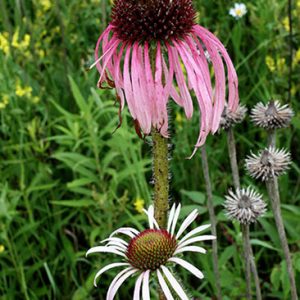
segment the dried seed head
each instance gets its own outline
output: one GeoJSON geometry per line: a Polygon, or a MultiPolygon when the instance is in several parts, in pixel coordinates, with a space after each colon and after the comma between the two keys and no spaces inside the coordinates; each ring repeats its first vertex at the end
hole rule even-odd
{"type": "Polygon", "coordinates": [[[242,105],[238,105],[238,106],[235,112],[231,111],[225,106],[222,114],[220,124],[219,131],[222,129],[226,130],[232,127],[236,124],[241,123],[244,119],[247,112],[247,110],[246,106],[242,105]]]}
{"type": "Polygon", "coordinates": [[[226,214],[230,219],[234,219],[238,220],[241,224],[248,224],[256,221],[258,217],[262,216],[266,211],[266,203],[262,199],[262,195],[258,193],[250,187],[246,189],[236,189],[235,194],[231,189],[226,197],[225,205],[226,214]]]}
{"type": "Polygon", "coordinates": [[[175,238],[166,230],[162,229],[147,229],[142,232],[137,236],[130,241],[128,247],[126,255],[130,264],[134,267],[141,270],[155,270],[166,263],[172,256],[177,246],[177,242],[175,238]]]}
{"type": "Polygon", "coordinates": [[[112,9],[112,20],[111,24],[113,25],[118,38],[124,41],[131,42],[139,41],[138,42],[157,40],[162,41],[168,40],[171,38],[180,38],[185,35],[190,33],[193,25],[195,24],[195,19],[196,13],[193,7],[191,0],[125,0],[116,0],[112,9]]]}
{"type": "Polygon", "coordinates": [[[256,155],[252,153],[251,155],[247,157],[245,166],[251,176],[257,179],[262,179],[260,180],[265,181],[281,175],[288,169],[291,162],[290,153],[283,149],[279,150],[274,147],[270,147],[261,151],[256,155]]]}
{"type": "Polygon", "coordinates": [[[251,118],[254,123],[258,126],[267,129],[283,128],[288,126],[294,114],[292,109],[286,104],[282,106],[278,100],[272,101],[265,105],[261,102],[254,107],[251,112],[251,118]]]}

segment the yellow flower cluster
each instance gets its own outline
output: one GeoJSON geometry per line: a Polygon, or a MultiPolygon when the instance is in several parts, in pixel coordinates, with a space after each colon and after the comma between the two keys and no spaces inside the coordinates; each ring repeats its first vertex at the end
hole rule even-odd
{"type": "Polygon", "coordinates": [[[11,44],[13,47],[22,51],[24,51],[29,47],[30,43],[30,36],[29,34],[25,34],[22,41],[21,39],[20,41],[19,34],[19,29],[18,27],[14,34],[12,40],[11,44]]]}
{"type": "Polygon", "coordinates": [[[293,60],[293,65],[294,67],[298,64],[300,63],[300,47],[296,52],[294,57],[293,60]]]}
{"type": "Polygon", "coordinates": [[[49,0],[41,0],[39,1],[41,6],[42,6],[43,11],[46,11],[51,9],[52,5],[51,1],[49,0]]]}
{"type": "Polygon", "coordinates": [[[8,54],[10,49],[9,48],[9,33],[7,32],[2,32],[4,33],[0,33],[0,48],[4,53],[6,55],[8,54]]]}
{"type": "Polygon", "coordinates": [[[1,243],[0,248],[0,254],[4,252],[5,250],[4,244],[3,246],[1,243]]]}
{"type": "Polygon", "coordinates": [[[134,205],[135,209],[138,213],[142,213],[144,208],[145,201],[142,198],[138,197],[135,200],[134,205]]]}
{"type": "Polygon", "coordinates": [[[32,87],[28,86],[22,87],[19,81],[18,83],[17,81],[16,88],[15,92],[18,97],[31,97],[32,93],[32,87]]]}
{"type": "Polygon", "coordinates": [[[286,62],[285,58],[277,58],[275,61],[272,56],[267,55],[265,59],[265,62],[268,68],[271,72],[275,72],[275,69],[278,73],[282,74],[285,70],[286,66],[286,62]]]}
{"type": "Polygon", "coordinates": [[[4,95],[3,94],[2,99],[0,103],[0,110],[5,109],[6,105],[7,106],[9,102],[9,97],[8,95],[4,95]]]}
{"type": "Polygon", "coordinates": [[[282,24],[285,30],[289,32],[290,28],[289,19],[290,18],[286,17],[282,20],[282,24]]]}
{"type": "Polygon", "coordinates": [[[15,92],[16,96],[21,97],[25,97],[29,99],[33,104],[36,104],[40,102],[40,98],[37,96],[33,96],[32,98],[32,92],[33,90],[31,86],[21,86],[20,82],[18,81],[17,80],[15,92]]]}

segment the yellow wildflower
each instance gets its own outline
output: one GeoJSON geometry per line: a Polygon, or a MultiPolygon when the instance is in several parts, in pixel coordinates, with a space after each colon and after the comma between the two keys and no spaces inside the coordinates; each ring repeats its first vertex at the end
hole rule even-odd
{"type": "Polygon", "coordinates": [[[181,113],[180,112],[176,112],[176,114],[175,121],[180,124],[182,123],[184,119],[183,118],[181,113]]]}
{"type": "Polygon", "coordinates": [[[296,4],[297,8],[299,8],[300,10],[300,0],[297,0],[296,4]]]}
{"type": "Polygon", "coordinates": [[[282,20],[282,24],[285,30],[288,31],[290,30],[289,18],[287,17],[286,17],[282,20]]]}
{"type": "Polygon", "coordinates": [[[3,246],[1,243],[0,248],[0,254],[4,252],[5,250],[4,244],[3,246]]]}
{"type": "Polygon", "coordinates": [[[35,104],[39,103],[40,102],[40,98],[38,96],[34,96],[31,100],[32,103],[35,104]]]}
{"type": "Polygon", "coordinates": [[[22,87],[18,81],[16,85],[16,90],[15,92],[18,97],[23,97],[23,96],[27,97],[31,97],[32,93],[32,88],[29,86],[22,87]]]}
{"type": "Polygon", "coordinates": [[[42,7],[43,11],[47,11],[47,10],[51,9],[52,5],[50,0],[40,0],[40,3],[42,7]]]}
{"type": "Polygon", "coordinates": [[[12,42],[12,47],[17,48],[19,47],[19,29],[17,28],[13,35],[12,42]]]}
{"type": "Polygon", "coordinates": [[[39,57],[42,59],[45,57],[45,51],[43,49],[39,49],[38,52],[39,57]]]}
{"type": "Polygon", "coordinates": [[[283,73],[285,69],[285,65],[286,61],[285,58],[278,58],[276,61],[277,69],[279,73],[283,73]]]}
{"type": "Polygon", "coordinates": [[[142,213],[144,208],[145,201],[142,198],[138,197],[137,197],[134,203],[135,209],[138,213],[142,213]]]}
{"type": "Polygon", "coordinates": [[[266,55],[265,62],[268,68],[271,72],[274,72],[276,68],[274,59],[270,56],[268,55],[267,57],[266,55]]]}
{"type": "Polygon", "coordinates": [[[300,63],[300,47],[296,52],[294,57],[293,60],[293,66],[298,65],[296,64],[300,63]]]}
{"type": "Polygon", "coordinates": [[[291,95],[294,96],[296,95],[297,91],[298,90],[296,85],[294,84],[292,84],[291,91],[291,95]]]}
{"type": "Polygon", "coordinates": [[[20,43],[20,48],[22,49],[26,49],[28,48],[30,44],[30,40],[31,38],[29,34],[25,34],[24,38],[23,39],[20,43]]]}
{"type": "Polygon", "coordinates": [[[17,28],[13,35],[12,42],[12,47],[13,47],[22,51],[26,50],[29,47],[31,38],[29,34],[25,34],[23,40],[19,41],[19,28],[17,28]]]}
{"type": "Polygon", "coordinates": [[[0,48],[4,53],[6,56],[9,52],[9,42],[8,38],[9,36],[8,32],[2,32],[4,33],[0,33],[0,48]]]}
{"type": "Polygon", "coordinates": [[[5,109],[9,102],[9,97],[8,95],[4,95],[3,94],[2,99],[0,103],[0,110],[5,109]]]}

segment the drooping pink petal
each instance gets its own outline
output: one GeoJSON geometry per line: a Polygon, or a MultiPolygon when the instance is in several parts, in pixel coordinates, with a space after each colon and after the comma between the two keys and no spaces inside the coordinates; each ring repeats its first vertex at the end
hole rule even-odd
{"type": "MultiPolygon", "coordinates": [[[[110,24],[103,32],[100,36],[97,42],[94,53],[95,62],[97,62],[96,65],[97,68],[100,74],[102,72],[102,68],[99,62],[99,51],[100,45],[104,38],[108,37],[112,28],[112,27],[110,24]]],[[[105,53],[105,52],[106,51],[102,52],[105,53]]]]}
{"type": "Polygon", "coordinates": [[[157,44],[156,58],[155,69],[155,88],[156,94],[155,92],[156,104],[156,115],[157,113],[156,127],[164,137],[168,137],[168,122],[167,103],[164,94],[164,90],[162,82],[162,59],[161,46],[159,42],[157,44]]]}
{"type": "Polygon", "coordinates": [[[130,73],[130,62],[131,48],[131,44],[128,44],[127,47],[125,54],[123,70],[124,87],[124,91],[129,110],[133,118],[133,119],[137,119],[137,110],[136,99],[134,99],[132,89],[132,85],[130,73]]]}
{"type": "Polygon", "coordinates": [[[182,100],[182,102],[187,118],[191,118],[193,113],[193,106],[191,96],[188,90],[182,69],[181,68],[180,62],[177,50],[175,47],[171,47],[170,45],[167,45],[169,53],[169,60],[172,60],[174,64],[174,70],[176,79],[180,93],[180,97],[182,100]]]}
{"type": "Polygon", "coordinates": [[[147,100],[145,97],[145,88],[141,84],[142,80],[142,76],[144,76],[144,70],[140,68],[144,62],[139,60],[140,58],[138,54],[138,43],[134,43],[132,52],[131,69],[132,86],[133,98],[135,99],[136,107],[136,117],[142,129],[145,134],[149,134],[151,130],[151,115],[147,107],[148,105],[147,100]]]}
{"type": "Polygon", "coordinates": [[[208,40],[215,45],[223,57],[227,66],[228,86],[229,93],[228,106],[230,110],[235,111],[238,105],[239,98],[238,91],[238,80],[236,72],[232,62],[229,56],[227,51],[224,46],[214,34],[213,34],[205,28],[197,24],[193,26],[193,30],[201,39],[208,40]]]}
{"type": "Polygon", "coordinates": [[[215,78],[215,87],[214,104],[212,124],[212,132],[214,133],[218,130],[221,117],[225,104],[226,85],[225,80],[225,73],[224,69],[223,62],[219,54],[217,49],[215,48],[213,44],[209,43],[204,39],[202,40],[209,54],[212,63],[214,68],[215,78]]]}

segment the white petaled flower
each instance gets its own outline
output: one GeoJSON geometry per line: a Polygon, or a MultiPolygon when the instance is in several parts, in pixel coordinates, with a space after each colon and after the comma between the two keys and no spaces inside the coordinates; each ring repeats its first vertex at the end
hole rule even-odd
{"type": "Polygon", "coordinates": [[[294,114],[293,110],[286,104],[281,106],[280,101],[276,100],[274,101],[270,101],[269,103],[265,104],[261,102],[254,107],[251,112],[251,118],[254,123],[258,126],[266,129],[270,129],[283,128],[288,126],[294,114]]]}
{"type": "Polygon", "coordinates": [[[245,164],[246,168],[251,176],[257,179],[262,179],[260,180],[265,181],[281,175],[285,173],[291,163],[290,153],[283,149],[277,149],[274,147],[269,147],[261,151],[256,155],[252,153],[251,156],[248,156],[245,164]]]}
{"type": "Polygon", "coordinates": [[[247,9],[245,4],[243,3],[235,3],[233,9],[232,7],[229,11],[229,14],[236,19],[240,19],[241,18],[247,13],[247,9]]]}
{"type": "Polygon", "coordinates": [[[229,107],[225,106],[222,114],[220,124],[219,131],[221,131],[221,129],[227,130],[228,129],[236,124],[241,123],[244,119],[247,112],[247,110],[246,106],[242,105],[238,105],[236,111],[233,111],[227,108],[229,107]]]}
{"type": "Polygon", "coordinates": [[[243,188],[244,189],[236,189],[235,192],[231,190],[229,191],[229,195],[225,196],[226,200],[224,204],[227,216],[231,219],[237,219],[240,223],[245,224],[249,224],[256,221],[258,217],[262,216],[266,211],[266,203],[262,199],[262,195],[257,192],[251,187],[247,187],[247,189],[243,188]]]}
{"type": "Polygon", "coordinates": [[[205,254],[206,250],[201,247],[193,245],[197,242],[209,240],[214,240],[216,236],[208,235],[199,235],[199,233],[209,228],[211,225],[205,225],[199,226],[184,235],[183,234],[190,224],[197,218],[198,214],[196,209],[189,214],[180,226],[176,233],[175,230],[182,205],[177,206],[173,205],[169,215],[167,229],[160,229],[154,217],[154,209],[151,205],[148,210],[144,210],[148,217],[149,223],[149,228],[141,232],[133,228],[125,227],[115,231],[106,239],[102,241],[105,245],[91,248],[86,255],[99,252],[112,253],[121,256],[122,261],[116,263],[112,263],[104,267],[97,272],[94,281],[95,286],[100,275],[109,270],[118,267],[126,268],[119,272],[111,283],[108,289],[106,299],[113,300],[118,290],[125,280],[134,275],[137,275],[133,296],[133,300],[150,300],[150,287],[149,289],[150,275],[157,275],[158,282],[167,300],[174,299],[173,294],[176,293],[180,299],[187,300],[189,299],[182,287],[168,267],[176,264],[186,269],[201,280],[205,275],[197,268],[190,263],[178,256],[185,252],[192,252],[205,254]],[[116,236],[123,233],[130,240],[128,241],[116,236]]]}

